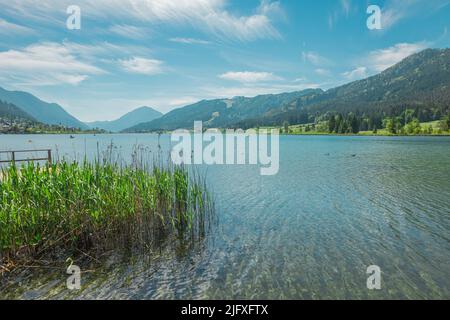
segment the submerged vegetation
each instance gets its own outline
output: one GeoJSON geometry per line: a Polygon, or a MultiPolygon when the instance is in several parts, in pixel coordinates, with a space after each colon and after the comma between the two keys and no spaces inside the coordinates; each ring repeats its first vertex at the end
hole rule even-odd
{"type": "Polygon", "coordinates": [[[154,248],[169,239],[187,242],[198,241],[203,237],[209,225],[213,205],[202,178],[197,174],[191,174],[186,168],[157,165],[146,166],[134,164],[126,166],[108,161],[82,162],[71,162],[63,160],[57,163],[41,166],[37,164],[29,163],[21,167],[14,165],[2,169],[0,177],[0,267],[7,271],[12,266],[51,254],[67,254],[84,253],[96,258],[109,251],[118,249],[133,250],[145,250],[154,248]]]}

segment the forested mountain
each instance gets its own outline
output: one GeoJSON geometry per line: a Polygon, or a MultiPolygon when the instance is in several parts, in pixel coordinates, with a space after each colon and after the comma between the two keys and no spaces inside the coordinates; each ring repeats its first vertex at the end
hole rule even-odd
{"type": "Polygon", "coordinates": [[[86,125],[68,113],[60,106],[58,104],[45,102],[30,94],[25,92],[15,91],[9,91],[0,87],[0,100],[13,104],[40,122],[51,125],[60,125],[68,127],[84,129],[89,129],[86,125]]]}
{"type": "Polygon", "coordinates": [[[332,115],[340,114],[344,117],[350,113],[354,114],[358,118],[371,118],[372,122],[380,123],[384,117],[406,116],[406,111],[421,121],[429,121],[438,120],[450,111],[450,49],[428,49],[419,53],[415,54],[377,75],[339,87],[331,89],[319,95],[302,97],[292,102],[288,111],[282,110],[278,113],[268,117],[255,118],[247,122],[237,123],[245,128],[260,125],[279,125],[285,122],[292,124],[312,123],[321,120],[327,120],[332,115]]]}
{"type": "Polygon", "coordinates": [[[116,120],[112,121],[101,121],[86,123],[89,127],[102,129],[108,131],[115,132],[119,132],[123,130],[142,123],[149,122],[161,117],[162,113],[149,107],[140,107],[126,114],[120,118],[116,120]]]}
{"type": "MultiPolygon", "coordinates": [[[[83,132],[86,133],[89,131],[84,131],[74,128],[58,125],[50,125],[40,122],[13,104],[7,103],[0,100],[0,134],[24,134],[47,133],[59,134],[60,133],[79,133],[83,132]]],[[[103,131],[97,130],[91,130],[90,133],[103,133],[103,131]]]]}
{"type": "Polygon", "coordinates": [[[31,121],[35,121],[35,119],[19,108],[14,105],[0,100],[0,118],[5,119],[11,120],[20,119],[31,121]]]}
{"type": "Polygon", "coordinates": [[[264,115],[270,116],[275,112],[288,108],[288,103],[296,99],[306,95],[316,95],[322,93],[322,90],[309,89],[299,92],[287,93],[272,95],[263,95],[252,98],[242,97],[237,97],[229,99],[204,100],[194,104],[173,111],[156,120],[147,123],[143,123],[125,130],[128,132],[135,132],[167,130],[172,130],[182,128],[192,128],[194,121],[203,121],[205,126],[212,127],[228,127],[240,121],[264,115]]]}
{"type": "Polygon", "coordinates": [[[322,121],[329,121],[332,117],[339,116],[345,119],[350,117],[349,121],[358,122],[365,129],[380,128],[385,117],[403,117],[405,122],[414,118],[424,122],[438,120],[450,111],[450,49],[428,49],[415,54],[377,75],[325,91],[319,89],[275,95],[265,95],[252,98],[239,97],[228,100],[203,101],[171,112],[157,120],[130,128],[127,132],[169,130],[180,128],[192,128],[194,120],[203,121],[206,127],[231,127],[244,128],[263,126],[280,126],[285,123],[296,124],[316,123],[322,121]]]}
{"type": "Polygon", "coordinates": [[[450,49],[442,50],[427,49],[411,56],[381,73],[372,77],[329,90],[322,95],[319,100],[311,105],[306,109],[317,112],[334,111],[345,113],[352,112],[369,112],[373,110],[382,110],[388,113],[396,106],[403,107],[422,107],[441,106],[448,107],[450,102],[450,49]]]}

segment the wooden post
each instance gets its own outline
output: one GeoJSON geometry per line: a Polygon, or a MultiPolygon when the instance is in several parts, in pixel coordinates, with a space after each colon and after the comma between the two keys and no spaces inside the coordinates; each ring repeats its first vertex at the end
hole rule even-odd
{"type": "Polygon", "coordinates": [[[15,163],[15,151],[12,151],[12,162],[15,163]]]}
{"type": "Polygon", "coordinates": [[[52,162],[52,152],[50,148],[48,151],[48,162],[51,166],[52,162]]]}

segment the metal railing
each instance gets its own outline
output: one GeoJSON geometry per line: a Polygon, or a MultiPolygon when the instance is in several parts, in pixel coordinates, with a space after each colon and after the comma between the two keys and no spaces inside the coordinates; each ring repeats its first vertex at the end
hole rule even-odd
{"type": "Polygon", "coordinates": [[[50,164],[52,161],[52,150],[50,149],[38,149],[34,150],[24,150],[4,151],[0,151],[0,155],[3,154],[11,154],[11,159],[9,160],[1,160],[0,158],[0,163],[12,163],[19,162],[40,161],[48,161],[50,164]],[[41,153],[45,152],[47,155],[46,157],[34,158],[19,159],[15,156],[18,154],[25,153],[37,153],[35,152],[39,152],[41,153]]]}

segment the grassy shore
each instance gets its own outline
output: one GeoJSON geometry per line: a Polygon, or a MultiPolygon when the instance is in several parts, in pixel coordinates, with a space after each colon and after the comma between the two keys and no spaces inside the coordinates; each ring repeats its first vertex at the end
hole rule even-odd
{"type": "Polygon", "coordinates": [[[213,207],[212,203],[204,182],[198,175],[192,176],[183,167],[170,167],[154,166],[150,169],[136,166],[121,166],[111,163],[68,162],[62,161],[56,164],[41,166],[31,163],[19,168],[14,165],[2,170],[0,184],[0,265],[4,272],[25,261],[35,260],[49,254],[58,253],[68,256],[78,253],[87,253],[95,258],[109,250],[126,249],[146,249],[157,246],[169,238],[182,241],[195,241],[204,235],[213,207]]]}

